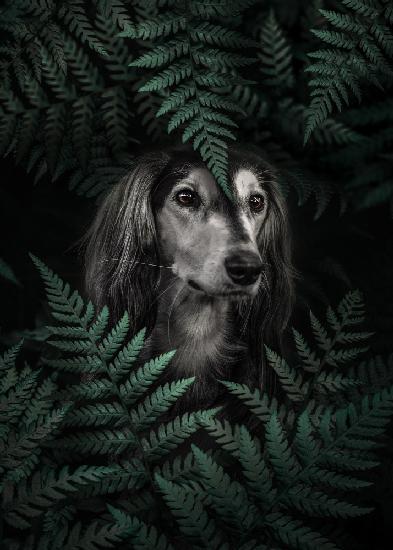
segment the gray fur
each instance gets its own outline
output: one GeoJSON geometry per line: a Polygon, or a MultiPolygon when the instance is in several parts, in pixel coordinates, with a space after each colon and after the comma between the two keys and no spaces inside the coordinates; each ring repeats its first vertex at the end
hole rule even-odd
{"type": "Polygon", "coordinates": [[[231,203],[217,186],[211,175],[197,160],[191,150],[175,148],[142,156],[126,178],[113,188],[104,200],[87,236],[86,259],[86,285],[91,298],[99,307],[107,304],[116,319],[127,308],[132,319],[134,332],[146,325],[149,333],[147,353],[162,353],[171,349],[178,349],[171,366],[173,377],[196,375],[193,395],[196,400],[212,394],[211,387],[215,378],[228,378],[233,370],[241,370],[242,379],[266,387],[269,379],[262,357],[263,343],[279,344],[291,312],[293,295],[289,232],[285,203],[278,186],[274,169],[254,153],[234,149],[230,151],[231,180],[235,201],[231,203]],[[263,272],[254,283],[241,288],[229,278],[224,266],[224,259],[233,252],[240,253],[248,251],[258,255],[263,265],[263,272]],[[184,188],[194,190],[202,199],[201,207],[195,209],[185,208],[174,201],[175,193],[184,188]],[[247,197],[250,192],[262,194],[266,201],[263,212],[256,214],[250,212],[247,197]],[[189,285],[190,281],[198,285],[199,290],[189,285]]]}

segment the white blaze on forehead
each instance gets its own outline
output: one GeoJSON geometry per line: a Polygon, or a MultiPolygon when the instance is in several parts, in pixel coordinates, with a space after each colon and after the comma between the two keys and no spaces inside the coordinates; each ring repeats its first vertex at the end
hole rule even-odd
{"type": "Polygon", "coordinates": [[[260,191],[259,183],[255,174],[250,170],[244,169],[240,169],[237,173],[234,179],[234,185],[239,199],[243,200],[247,198],[254,192],[260,191]]]}
{"type": "MultiPolygon", "coordinates": [[[[241,169],[236,174],[234,180],[234,185],[240,204],[248,204],[249,197],[253,194],[260,194],[265,195],[264,191],[261,190],[259,182],[255,174],[251,170],[241,169]]],[[[256,243],[257,231],[257,226],[260,223],[242,208],[239,215],[240,220],[246,233],[252,242],[256,243]]]]}

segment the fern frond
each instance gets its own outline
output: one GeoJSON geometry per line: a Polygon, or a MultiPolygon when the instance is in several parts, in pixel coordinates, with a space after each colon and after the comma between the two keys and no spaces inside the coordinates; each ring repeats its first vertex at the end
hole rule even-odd
{"type": "Polygon", "coordinates": [[[126,30],[128,28],[132,26],[132,22],[129,16],[127,9],[122,0],[95,0],[98,8],[102,13],[105,18],[110,18],[114,25],[115,25],[122,30],[126,30]]]}
{"type": "Polygon", "coordinates": [[[291,49],[275,17],[273,10],[271,10],[262,27],[260,33],[260,39],[261,45],[258,57],[261,63],[260,70],[263,76],[263,81],[266,85],[280,89],[293,87],[294,79],[292,61],[292,57],[290,51],[291,49]]]}
{"type": "Polygon", "coordinates": [[[226,90],[215,96],[206,94],[208,81],[215,80],[215,86],[223,86],[222,70],[244,66],[253,61],[246,57],[232,51],[223,50],[250,46],[252,42],[245,39],[235,31],[209,22],[216,9],[223,13],[228,9],[230,3],[221,2],[219,7],[210,3],[208,7],[196,2],[189,6],[190,12],[185,6],[177,6],[178,17],[170,11],[160,18],[140,22],[132,29],[128,30],[127,35],[134,38],[157,39],[163,36],[170,39],[159,43],[131,63],[132,66],[149,68],[166,67],[151,78],[139,88],[139,92],[161,91],[166,95],[156,116],[167,114],[176,108],[176,112],[169,118],[168,133],[184,125],[182,139],[184,143],[192,139],[193,148],[199,151],[206,165],[226,194],[231,198],[231,192],[227,180],[227,173],[228,158],[226,141],[236,138],[226,126],[237,126],[228,116],[221,114],[221,110],[238,111],[236,104],[225,98],[226,90]],[[190,20],[191,13],[195,15],[196,19],[190,20]]]}
{"type": "Polygon", "coordinates": [[[92,121],[93,117],[94,103],[91,97],[87,96],[76,100],[73,105],[73,118],[72,116],[73,131],[72,138],[75,152],[83,169],[86,170],[88,164],[90,152],[90,147],[92,135],[92,121]]]}
{"type": "Polygon", "coordinates": [[[121,155],[126,151],[128,142],[128,123],[128,108],[126,94],[125,90],[121,87],[117,86],[104,91],[102,95],[104,101],[101,107],[103,114],[103,118],[105,125],[111,148],[115,155],[121,155]]]}
{"type": "Polygon", "coordinates": [[[185,485],[179,485],[156,474],[155,478],[160,490],[163,494],[165,501],[175,518],[181,531],[191,540],[200,540],[210,548],[217,549],[222,548],[225,538],[218,528],[214,521],[208,514],[199,495],[197,495],[185,485]]]}
{"type": "Polygon", "coordinates": [[[276,495],[276,489],[273,485],[273,481],[270,469],[267,465],[265,460],[262,455],[259,442],[253,438],[245,426],[241,426],[239,433],[239,450],[238,455],[239,461],[242,467],[242,472],[246,479],[251,493],[256,499],[259,505],[264,509],[268,509],[274,500],[276,495]]]}
{"type": "Polygon", "coordinates": [[[23,340],[22,340],[16,344],[6,351],[0,357],[0,370],[6,370],[10,369],[15,366],[16,359],[20,351],[23,344],[23,340]]]}
{"type": "Polygon", "coordinates": [[[110,425],[116,427],[120,427],[121,424],[125,422],[126,418],[123,410],[120,404],[116,403],[99,403],[99,404],[83,406],[71,412],[67,417],[64,423],[65,426],[78,427],[97,427],[110,425]]]}
{"type": "Polygon", "coordinates": [[[222,422],[214,418],[204,416],[206,417],[201,418],[201,424],[216,441],[220,446],[222,448],[229,452],[236,457],[238,457],[239,449],[239,427],[237,424],[233,426],[226,420],[222,422]]]}
{"type": "Polygon", "coordinates": [[[302,365],[304,369],[310,372],[315,372],[319,370],[320,364],[320,360],[317,356],[315,351],[312,351],[309,345],[306,341],[302,334],[295,329],[293,329],[293,334],[296,346],[297,352],[302,361],[302,365]]]}
{"type": "Polygon", "coordinates": [[[151,459],[162,457],[170,451],[176,448],[194,433],[202,426],[209,422],[217,410],[213,409],[205,411],[199,411],[191,413],[184,413],[181,417],[177,416],[174,420],[158,426],[157,430],[152,430],[146,438],[142,439],[141,443],[147,457],[151,459]]]}
{"type": "Polygon", "coordinates": [[[228,474],[223,469],[223,468],[204,452],[193,444],[192,447],[196,463],[202,475],[207,488],[207,491],[212,500],[212,505],[217,512],[229,525],[233,525],[239,529],[248,529],[255,519],[256,509],[248,500],[246,491],[242,485],[236,481],[232,481],[228,474]]]}
{"type": "Polygon", "coordinates": [[[124,428],[103,430],[78,433],[74,435],[67,436],[56,441],[56,446],[62,447],[77,453],[99,455],[112,454],[116,455],[135,447],[136,443],[136,438],[129,428],[124,428]]]}
{"type": "Polygon", "coordinates": [[[278,539],[291,548],[299,550],[313,550],[316,548],[323,550],[339,550],[336,545],[321,534],[312,529],[299,520],[280,512],[275,512],[266,516],[266,523],[271,528],[278,539]]]}
{"type": "MultiPolygon", "coordinates": [[[[137,359],[143,347],[145,339],[146,329],[144,328],[139,331],[132,339],[116,356],[113,362],[109,366],[109,370],[116,380],[126,376],[137,359]]],[[[144,378],[147,373],[143,372],[144,378]]],[[[138,378],[137,373],[135,373],[135,377],[138,378]]]]}
{"type": "Polygon", "coordinates": [[[304,382],[301,371],[296,372],[296,370],[288,365],[285,360],[265,345],[266,354],[269,364],[274,370],[278,376],[283,387],[290,399],[294,401],[303,401],[307,390],[307,384],[304,382]]]}
{"type": "Polygon", "coordinates": [[[95,32],[87,17],[83,4],[80,0],[71,0],[67,5],[59,10],[59,17],[64,20],[64,21],[72,33],[75,33],[75,36],[83,42],[81,43],[86,43],[91,49],[104,56],[106,55],[106,49],[97,37],[95,32]]]}
{"type": "Polygon", "coordinates": [[[310,80],[309,84],[311,88],[311,101],[306,115],[305,136],[305,143],[309,138],[311,133],[323,123],[335,109],[341,110],[343,100],[348,106],[349,102],[349,92],[355,95],[360,102],[361,96],[360,86],[363,82],[368,81],[375,85],[380,86],[379,78],[392,77],[392,70],[390,60],[392,53],[391,42],[391,33],[384,23],[380,23],[382,13],[375,5],[355,0],[346,0],[342,2],[350,11],[346,13],[340,13],[336,11],[320,9],[320,12],[334,30],[314,30],[313,33],[322,41],[328,44],[332,48],[313,52],[309,54],[313,59],[318,59],[305,70],[321,76],[310,80]]]}
{"type": "Polygon", "coordinates": [[[64,466],[59,472],[45,467],[42,470],[35,473],[29,482],[25,481],[19,485],[15,495],[5,506],[5,514],[4,519],[13,526],[18,527],[31,519],[43,514],[49,507],[54,506],[60,501],[66,500],[70,494],[77,492],[80,488],[89,484],[93,484],[108,477],[112,476],[115,471],[113,468],[104,466],[80,466],[70,473],[69,466],[64,466]]]}
{"type": "Polygon", "coordinates": [[[221,381],[221,383],[228,389],[230,393],[236,396],[243,401],[256,416],[263,422],[268,421],[273,413],[278,411],[279,407],[278,403],[275,397],[270,397],[266,394],[261,395],[259,390],[257,388],[253,391],[247,386],[248,385],[225,381],[221,381]]]}
{"type": "Polygon", "coordinates": [[[361,507],[348,502],[338,500],[330,497],[325,493],[311,489],[306,486],[300,485],[289,489],[284,502],[298,510],[312,515],[325,517],[327,516],[347,518],[352,517],[356,517],[371,512],[373,509],[369,507],[361,507]]]}
{"type": "Polygon", "coordinates": [[[171,383],[167,383],[163,386],[159,386],[152,394],[147,396],[142,403],[140,403],[136,409],[131,411],[131,416],[135,430],[142,430],[154,423],[160,415],[167,411],[172,404],[184,394],[193,382],[195,377],[183,379],[171,383]]]}
{"type": "Polygon", "coordinates": [[[145,392],[158,378],[175,354],[175,351],[171,351],[163,354],[153,359],[146,363],[135,372],[132,372],[130,376],[126,382],[120,386],[120,392],[128,405],[134,404],[138,398],[142,396],[145,392]]]}
{"type": "Polygon", "coordinates": [[[280,421],[277,414],[273,413],[266,427],[266,446],[271,464],[278,479],[282,482],[288,482],[291,478],[293,479],[298,475],[301,470],[300,465],[292,450],[286,434],[280,421]]]}
{"type": "Polygon", "coordinates": [[[148,550],[152,548],[159,550],[173,550],[173,546],[168,541],[164,534],[160,534],[154,525],[148,525],[140,519],[136,517],[132,517],[120,510],[108,504],[107,506],[123,536],[129,538],[133,541],[133,546],[138,550],[148,550]]]}

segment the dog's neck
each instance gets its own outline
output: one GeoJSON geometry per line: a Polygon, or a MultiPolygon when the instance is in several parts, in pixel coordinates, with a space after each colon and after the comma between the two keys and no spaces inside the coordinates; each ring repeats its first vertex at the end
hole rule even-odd
{"type": "Polygon", "coordinates": [[[226,299],[208,297],[201,292],[195,291],[178,278],[173,278],[169,283],[167,279],[158,291],[158,298],[156,322],[149,339],[150,345],[156,355],[173,349],[177,350],[172,362],[172,366],[175,370],[178,376],[195,376],[206,381],[211,374],[215,377],[225,376],[232,365],[247,348],[236,335],[236,328],[234,324],[234,312],[233,305],[226,299]]]}

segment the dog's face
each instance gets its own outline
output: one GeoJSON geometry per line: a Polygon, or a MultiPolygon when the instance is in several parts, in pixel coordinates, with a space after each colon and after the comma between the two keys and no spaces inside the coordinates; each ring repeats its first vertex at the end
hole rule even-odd
{"type": "Polygon", "coordinates": [[[216,183],[209,171],[204,168],[192,168],[187,176],[172,182],[163,183],[164,188],[160,188],[161,199],[155,209],[155,214],[160,255],[160,261],[170,265],[173,271],[189,288],[193,292],[216,297],[232,297],[236,298],[251,297],[256,295],[263,276],[263,259],[261,255],[259,237],[269,217],[269,196],[267,190],[252,170],[239,168],[234,174],[231,188],[234,195],[234,201],[230,201],[216,183]]]}

